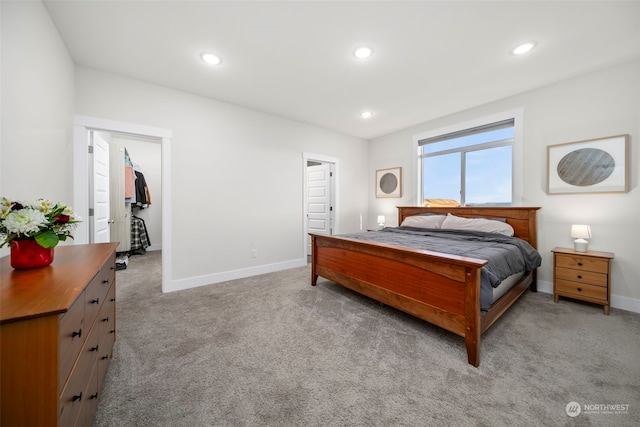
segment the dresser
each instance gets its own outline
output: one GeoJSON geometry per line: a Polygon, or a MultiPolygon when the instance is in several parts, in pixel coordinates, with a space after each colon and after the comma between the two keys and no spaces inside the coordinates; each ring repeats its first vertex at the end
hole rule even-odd
{"type": "Polygon", "coordinates": [[[26,270],[14,270],[10,265],[9,256],[0,259],[0,399],[1,403],[0,422],[1,426],[91,426],[108,364],[111,358],[116,335],[115,302],[116,283],[115,276],[115,250],[117,243],[59,246],[55,248],[54,261],[50,266],[26,270]]]}
{"type": "Polygon", "coordinates": [[[603,305],[604,309],[604,314],[608,315],[610,306],[611,280],[610,266],[615,254],[608,252],[591,251],[580,252],[567,248],[556,248],[552,250],[554,257],[554,277],[553,281],[554,301],[558,302],[561,296],[603,305]]]}

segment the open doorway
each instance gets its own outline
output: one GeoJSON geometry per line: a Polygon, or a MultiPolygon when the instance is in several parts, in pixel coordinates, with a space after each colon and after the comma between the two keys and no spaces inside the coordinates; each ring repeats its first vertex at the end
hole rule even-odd
{"type": "MultiPolygon", "coordinates": [[[[170,153],[171,131],[139,125],[83,116],[76,116],[74,134],[74,208],[86,219],[76,231],[75,243],[89,243],[94,241],[91,231],[93,202],[91,196],[93,183],[91,177],[92,171],[88,154],[92,132],[100,132],[110,144],[131,147],[132,153],[136,153],[138,161],[145,158],[151,160],[145,164],[151,172],[149,176],[156,185],[155,212],[141,214],[142,210],[132,211],[129,215],[140,214],[146,216],[157,238],[155,242],[151,241],[150,250],[162,248],[162,292],[170,291],[171,270],[170,187],[169,183],[170,169],[170,153]]],[[[124,221],[131,221],[130,217],[124,221]]]]}
{"type": "Polygon", "coordinates": [[[330,235],[335,234],[337,227],[336,217],[337,211],[336,200],[338,159],[316,154],[303,153],[304,167],[304,240],[304,250],[308,259],[311,254],[311,244],[309,233],[330,235]]]}

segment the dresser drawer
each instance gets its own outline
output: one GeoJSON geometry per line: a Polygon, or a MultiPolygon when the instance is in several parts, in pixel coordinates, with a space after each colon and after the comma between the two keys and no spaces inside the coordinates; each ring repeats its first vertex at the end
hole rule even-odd
{"type": "Polygon", "coordinates": [[[568,294],[574,295],[578,297],[601,300],[604,302],[608,301],[607,287],[596,286],[558,279],[555,283],[557,293],[568,294]]]}
{"type": "Polygon", "coordinates": [[[98,403],[99,395],[99,387],[97,379],[97,364],[92,371],[91,377],[88,382],[83,396],[82,403],[75,425],[75,427],[92,427],[98,403]]]}
{"type": "Polygon", "coordinates": [[[69,380],[66,384],[61,394],[59,402],[60,412],[59,411],[60,426],[73,426],[85,402],[90,399],[88,379],[90,379],[95,368],[99,352],[99,345],[100,339],[99,328],[94,328],[86,340],[71,374],[69,380]]]}
{"type": "Polygon", "coordinates": [[[586,256],[563,254],[556,254],[555,259],[556,267],[560,267],[607,274],[609,271],[609,261],[606,259],[590,257],[586,256]]]}
{"type": "Polygon", "coordinates": [[[108,292],[100,309],[99,316],[98,314],[97,322],[102,329],[102,335],[108,334],[115,330],[115,286],[111,286],[108,292]]]}
{"type": "Polygon", "coordinates": [[[608,275],[606,274],[574,269],[568,268],[562,268],[558,267],[556,270],[556,278],[561,279],[578,282],[584,284],[589,284],[599,286],[606,287],[608,282],[608,275]]]}
{"type": "Polygon", "coordinates": [[[61,391],[68,377],[72,367],[88,335],[90,325],[86,325],[84,319],[84,314],[85,298],[83,292],[71,306],[67,312],[60,316],[59,321],[59,353],[59,362],[58,391],[61,391]]]}
{"type": "Polygon", "coordinates": [[[96,319],[100,307],[105,300],[108,291],[112,284],[113,280],[110,276],[114,274],[109,271],[107,264],[105,265],[89,284],[85,292],[86,314],[87,323],[90,324],[96,319]]]}

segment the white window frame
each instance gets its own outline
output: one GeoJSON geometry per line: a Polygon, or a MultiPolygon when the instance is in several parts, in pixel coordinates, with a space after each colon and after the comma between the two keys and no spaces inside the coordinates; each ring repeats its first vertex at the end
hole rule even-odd
{"type": "Polygon", "coordinates": [[[443,135],[461,131],[510,119],[514,119],[514,139],[512,147],[512,206],[523,206],[524,197],[523,190],[523,107],[503,112],[456,124],[412,136],[416,149],[416,160],[417,164],[416,173],[417,191],[416,195],[418,203],[421,204],[423,199],[421,146],[419,146],[419,141],[430,138],[434,138],[443,135]]]}

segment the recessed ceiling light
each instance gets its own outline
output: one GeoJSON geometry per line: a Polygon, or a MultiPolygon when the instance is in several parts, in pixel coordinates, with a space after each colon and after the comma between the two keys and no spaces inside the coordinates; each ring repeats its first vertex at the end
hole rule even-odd
{"type": "Polygon", "coordinates": [[[202,60],[207,63],[211,65],[218,65],[222,62],[221,58],[216,55],[212,53],[206,52],[205,52],[200,55],[202,60]]]}
{"type": "Polygon", "coordinates": [[[373,52],[373,50],[369,47],[365,46],[361,46],[354,50],[353,54],[356,58],[361,59],[365,59],[371,56],[373,52]]]}
{"type": "Polygon", "coordinates": [[[373,113],[369,111],[362,111],[364,112],[360,113],[361,118],[366,119],[368,119],[372,117],[373,115],[373,113]]]}
{"type": "Polygon", "coordinates": [[[536,42],[535,41],[531,41],[520,45],[515,48],[510,52],[515,55],[520,55],[526,53],[530,51],[536,46],[536,42]]]}

